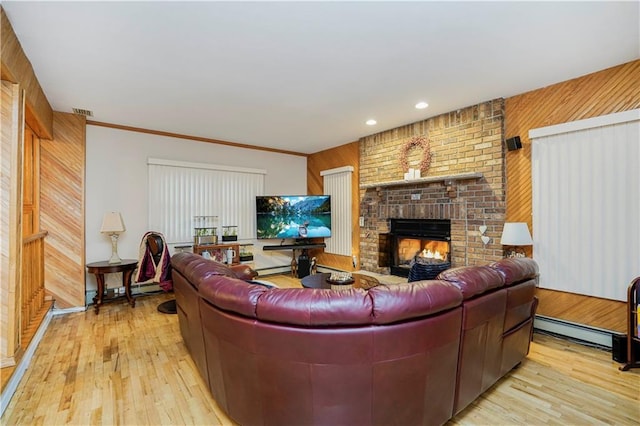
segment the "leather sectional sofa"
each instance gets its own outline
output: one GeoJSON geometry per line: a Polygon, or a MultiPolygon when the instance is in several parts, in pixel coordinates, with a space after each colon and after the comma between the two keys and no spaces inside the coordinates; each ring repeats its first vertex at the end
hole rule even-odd
{"type": "Polygon", "coordinates": [[[375,287],[368,290],[279,289],[248,282],[255,275],[246,265],[232,268],[190,253],[180,253],[172,256],[172,271],[181,333],[193,360],[219,406],[235,421],[244,425],[264,424],[283,425],[323,424],[334,425],[443,424],[458,413],[520,362],[528,352],[537,300],[534,295],[538,274],[537,264],[529,258],[505,259],[488,265],[454,268],[443,272],[434,280],[375,287]]]}

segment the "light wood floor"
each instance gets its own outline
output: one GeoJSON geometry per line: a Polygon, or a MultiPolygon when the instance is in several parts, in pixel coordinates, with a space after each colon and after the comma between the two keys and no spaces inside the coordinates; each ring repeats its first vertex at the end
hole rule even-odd
{"type": "MultiPolygon", "coordinates": [[[[1,420],[2,425],[61,424],[94,425],[233,424],[218,407],[200,377],[181,340],[177,316],[158,313],[155,307],[172,295],[138,297],[135,309],[123,303],[106,304],[97,316],[91,311],[54,317],[15,395],[1,420]]],[[[640,423],[640,369],[620,373],[609,352],[583,346],[536,333],[529,358],[449,423],[453,425],[499,425],[530,424],[587,425],[602,424],[631,425],[640,423]]],[[[299,285],[297,281],[284,277],[263,277],[283,287],[299,285]]]]}

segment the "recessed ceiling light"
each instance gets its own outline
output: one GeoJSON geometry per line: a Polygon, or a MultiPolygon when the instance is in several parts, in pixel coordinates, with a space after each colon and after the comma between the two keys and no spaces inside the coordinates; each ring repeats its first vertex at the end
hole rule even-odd
{"type": "Polygon", "coordinates": [[[416,110],[417,109],[424,109],[428,107],[428,103],[423,101],[419,102],[415,105],[416,110]]]}
{"type": "Polygon", "coordinates": [[[377,123],[377,121],[373,119],[370,119],[366,121],[366,124],[370,126],[376,125],[377,123]]]}

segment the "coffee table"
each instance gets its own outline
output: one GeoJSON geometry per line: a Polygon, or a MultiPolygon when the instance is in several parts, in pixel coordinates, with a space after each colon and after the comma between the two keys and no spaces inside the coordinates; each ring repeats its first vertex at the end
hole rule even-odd
{"type": "Polygon", "coordinates": [[[379,281],[372,277],[367,275],[351,274],[355,281],[347,284],[331,283],[326,280],[330,277],[330,273],[318,273],[313,275],[309,275],[301,279],[301,283],[303,287],[308,288],[325,289],[344,290],[354,288],[368,289],[377,286],[382,285],[379,281]]]}

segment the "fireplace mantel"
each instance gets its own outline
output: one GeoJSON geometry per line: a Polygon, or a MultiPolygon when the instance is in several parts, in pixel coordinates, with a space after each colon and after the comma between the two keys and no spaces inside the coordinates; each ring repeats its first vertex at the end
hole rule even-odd
{"type": "Polygon", "coordinates": [[[462,180],[479,179],[483,177],[483,174],[478,172],[468,172],[466,173],[462,173],[450,175],[432,176],[409,180],[402,180],[372,183],[360,185],[360,189],[365,189],[385,187],[400,186],[412,185],[425,183],[440,182],[440,181],[445,182],[462,180]]]}

